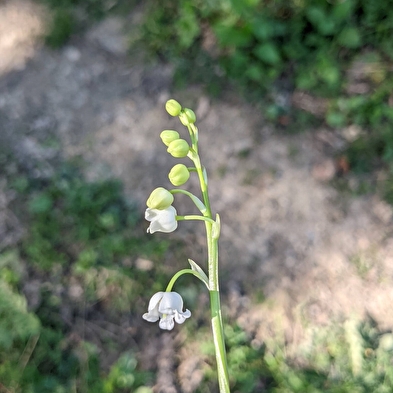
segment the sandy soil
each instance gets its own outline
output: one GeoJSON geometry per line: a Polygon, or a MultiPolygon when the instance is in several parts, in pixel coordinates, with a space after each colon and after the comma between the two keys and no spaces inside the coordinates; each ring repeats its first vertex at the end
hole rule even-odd
{"type": "MultiPolygon", "coordinates": [[[[163,111],[165,101],[172,97],[197,110],[201,154],[208,171],[213,209],[221,215],[222,223],[221,255],[222,285],[228,304],[224,311],[233,317],[260,342],[282,330],[293,352],[303,339],[305,326],[324,326],[334,321],[341,322],[352,316],[361,319],[371,315],[383,329],[393,329],[393,231],[392,209],[376,195],[350,196],[335,189],[330,182],[335,176],[335,163],[331,155],[346,143],[338,130],[321,129],[304,131],[294,136],[284,135],[266,123],[260,113],[234,93],[214,102],[195,85],[182,92],[172,92],[172,68],[164,65],[147,66],[137,57],[128,57],[125,24],[141,19],[139,11],[122,19],[110,18],[93,27],[83,36],[74,37],[69,44],[60,50],[52,51],[42,46],[40,39],[45,19],[42,9],[26,1],[19,0],[0,3],[0,117],[2,132],[1,140],[16,152],[21,161],[26,162],[54,154],[47,142],[57,140],[60,153],[67,157],[83,156],[87,163],[87,172],[90,178],[116,176],[124,180],[129,197],[139,202],[142,216],[145,201],[151,190],[158,186],[170,186],[166,176],[176,161],[167,154],[158,136],[163,129],[183,129],[163,111]],[[261,303],[252,303],[256,292],[266,299],[261,303]]],[[[194,243],[190,257],[203,264],[203,229],[180,222],[178,232],[167,236],[194,243]]],[[[180,196],[176,202],[177,211],[187,214],[191,206],[180,196]]],[[[162,345],[168,349],[172,344],[165,335],[162,345]]],[[[190,181],[189,188],[196,191],[196,183],[190,181]]]]}

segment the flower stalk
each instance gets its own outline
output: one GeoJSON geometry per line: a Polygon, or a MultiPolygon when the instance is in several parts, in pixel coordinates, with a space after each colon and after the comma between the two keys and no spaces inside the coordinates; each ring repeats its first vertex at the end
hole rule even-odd
{"type": "Polygon", "coordinates": [[[182,158],[187,157],[193,162],[194,166],[188,168],[182,164],[178,164],[173,167],[169,175],[169,179],[174,186],[185,184],[191,173],[197,173],[201,191],[202,200],[190,192],[182,189],[177,188],[169,191],[160,187],[153,191],[148,201],[148,208],[145,215],[146,219],[151,222],[147,232],[153,233],[157,231],[164,232],[173,232],[177,227],[177,222],[188,220],[204,221],[207,241],[207,275],[197,263],[189,259],[191,268],[181,270],[174,275],[168,284],[165,292],[156,293],[152,298],[149,304],[148,312],[142,317],[150,322],[159,321],[160,328],[170,330],[174,327],[174,322],[182,323],[192,315],[189,310],[183,311],[183,302],[179,294],[171,291],[178,278],[184,274],[191,274],[202,280],[210,292],[211,323],[217,366],[219,393],[230,393],[229,379],[226,355],[223,325],[221,311],[219,285],[218,252],[218,241],[220,234],[220,220],[217,214],[215,220],[212,214],[208,190],[208,181],[206,169],[202,166],[199,154],[198,143],[198,130],[195,125],[196,117],[192,109],[184,108],[175,100],[169,100],[165,106],[170,115],[179,117],[180,122],[188,129],[191,143],[181,139],[178,132],[173,130],[165,130],[160,135],[163,142],[168,147],[168,151],[174,158],[182,158]],[[184,194],[192,200],[201,214],[178,215],[172,204],[175,194],[184,194]]]}
{"type": "MultiPolygon", "coordinates": [[[[216,357],[218,378],[220,393],[230,393],[228,370],[226,356],[225,344],[221,310],[219,288],[218,261],[218,236],[213,236],[213,224],[209,221],[205,221],[208,253],[208,272],[211,315],[211,323],[216,357]]],[[[198,152],[198,128],[192,123],[187,126],[190,136],[192,142],[191,147],[193,153],[191,158],[194,163],[197,172],[204,204],[207,210],[202,214],[206,217],[213,220],[210,204],[207,176],[206,172],[202,166],[198,152]]]]}
{"type": "Polygon", "coordinates": [[[226,356],[225,344],[223,326],[221,310],[219,288],[218,261],[218,237],[214,236],[213,225],[212,223],[205,221],[207,241],[208,251],[208,272],[211,316],[211,321],[217,366],[218,379],[220,391],[220,393],[230,393],[228,370],[226,356]]]}

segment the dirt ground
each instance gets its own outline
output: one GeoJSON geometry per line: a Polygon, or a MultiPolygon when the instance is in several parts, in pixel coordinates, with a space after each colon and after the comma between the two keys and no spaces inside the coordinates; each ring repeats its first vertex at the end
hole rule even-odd
{"type": "MultiPolygon", "coordinates": [[[[122,18],[108,18],[57,51],[44,48],[41,38],[46,21],[45,10],[25,0],[0,2],[0,106],[1,142],[7,144],[22,161],[41,159],[60,153],[66,157],[83,156],[87,163],[87,173],[92,178],[114,176],[124,180],[128,197],[138,201],[142,216],[146,197],[157,186],[170,186],[166,176],[175,160],[168,155],[158,135],[164,129],[183,131],[178,122],[168,117],[164,110],[164,102],[172,97],[196,110],[200,135],[200,152],[208,173],[213,210],[220,214],[222,222],[220,249],[223,289],[229,299],[224,311],[232,316],[260,342],[282,330],[289,347],[295,352],[304,338],[305,326],[320,326],[354,317],[361,319],[370,316],[384,329],[393,329],[393,209],[376,195],[356,196],[336,190],[330,182],[336,175],[333,154],[345,144],[344,130],[312,129],[290,136],[276,130],[265,122],[260,113],[233,92],[220,100],[211,100],[197,85],[179,93],[172,90],[172,67],[160,64],[146,66],[139,57],[127,55],[128,36],[124,33],[126,25],[140,21],[140,10],[122,18]],[[252,303],[256,293],[264,297],[264,303],[252,303]]],[[[179,230],[169,236],[194,243],[190,257],[203,264],[203,230],[187,223],[179,223],[179,230]]],[[[180,214],[190,213],[190,205],[179,196],[175,205],[180,214]]],[[[196,191],[196,183],[191,182],[189,188],[196,191]]],[[[43,165],[40,170],[51,170],[50,166],[43,165]]]]}

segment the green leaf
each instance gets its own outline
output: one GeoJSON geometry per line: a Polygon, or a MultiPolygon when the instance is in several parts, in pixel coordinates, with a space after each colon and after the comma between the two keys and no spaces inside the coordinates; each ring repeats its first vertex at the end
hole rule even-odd
{"type": "Polygon", "coordinates": [[[249,57],[245,55],[242,51],[236,51],[230,59],[229,58],[230,66],[229,64],[230,70],[232,75],[237,76],[244,72],[244,70],[246,70],[248,66],[250,61],[249,57]]]}
{"type": "Polygon", "coordinates": [[[330,127],[340,127],[344,126],[346,122],[346,118],[345,115],[339,112],[329,112],[326,116],[326,121],[330,127]]]}
{"type": "Polygon", "coordinates": [[[208,289],[209,289],[209,281],[207,276],[201,267],[194,261],[190,259],[188,259],[188,261],[190,265],[192,270],[198,273],[198,277],[204,282],[208,289]]]}
{"type": "Polygon", "coordinates": [[[261,60],[268,64],[272,65],[276,65],[280,63],[281,61],[281,57],[276,45],[270,42],[267,42],[257,46],[254,50],[254,54],[261,60]]]}
{"type": "Polygon", "coordinates": [[[196,13],[193,7],[188,3],[184,3],[183,7],[180,9],[179,16],[174,27],[177,33],[179,41],[180,46],[187,49],[192,45],[199,34],[200,30],[199,22],[197,18],[196,13]]]}
{"type": "Polygon", "coordinates": [[[254,81],[259,82],[263,80],[264,76],[263,67],[262,67],[259,65],[255,64],[251,64],[251,65],[247,67],[245,71],[245,75],[250,79],[254,81]]]}
{"type": "Polygon", "coordinates": [[[333,66],[326,66],[322,68],[324,69],[318,70],[318,74],[320,75],[321,79],[330,85],[334,85],[338,83],[340,78],[340,72],[338,68],[332,65],[333,66]]]}
{"type": "Polygon", "coordinates": [[[75,29],[75,17],[71,11],[67,8],[60,8],[55,11],[53,19],[51,25],[49,33],[45,38],[46,44],[53,48],[57,48],[60,47],[66,43],[75,29]]]}
{"type": "Polygon", "coordinates": [[[28,337],[39,333],[40,325],[38,318],[33,314],[28,312],[27,307],[27,302],[25,297],[13,291],[10,286],[0,280],[0,348],[10,348],[13,344],[14,341],[27,339],[28,337]]]}
{"type": "Polygon", "coordinates": [[[354,4],[353,0],[343,0],[334,5],[334,7],[332,13],[333,17],[337,20],[342,21],[351,16],[354,4]]]}
{"type": "Polygon", "coordinates": [[[324,21],[317,26],[318,31],[323,35],[330,35],[334,34],[337,28],[335,20],[332,18],[326,18],[324,21]]]}
{"type": "Polygon", "coordinates": [[[29,209],[31,213],[36,213],[36,214],[48,212],[52,207],[53,203],[53,202],[49,195],[43,194],[39,195],[38,195],[31,200],[29,204],[29,209]]]}
{"type": "Polygon", "coordinates": [[[326,15],[323,9],[319,7],[310,7],[306,9],[306,16],[311,23],[315,26],[317,26],[321,23],[326,19],[326,15]]]}
{"type": "Polygon", "coordinates": [[[259,39],[263,41],[268,39],[273,36],[273,33],[272,26],[265,18],[263,18],[258,19],[254,22],[252,27],[254,35],[259,39]]]}
{"type": "Polygon", "coordinates": [[[334,33],[336,29],[336,23],[335,18],[325,12],[326,11],[319,7],[311,7],[306,10],[306,15],[311,24],[315,27],[317,31],[323,35],[329,35],[334,33]]]}
{"type": "Polygon", "coordinates": [[[243,27],[229,26],[223,24],[219,24],[213,27],[214,31],[219,41],[220,45],[224,46],[243,47],[249,45],[253,37],[250,28],[246,26],[243,27]]]}
{"type": "Polygon", "coordinates": [[[347,27],[342,30],[342,31],[337,38],[339,43],[343,46],[352,49],[358,48],[361,44],[361,37],[360,33],[358,29],[354,27],[347,27]]]}

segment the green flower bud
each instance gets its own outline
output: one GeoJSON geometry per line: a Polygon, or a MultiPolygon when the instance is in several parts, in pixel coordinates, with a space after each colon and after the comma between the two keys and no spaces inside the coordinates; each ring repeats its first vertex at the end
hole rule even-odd
{"type": "Polygon", "coordinates": [[[179,158],[181,158],[186,157],[189,151],[189,146],[186,140],[182,139],[178,139],[173,141],[169,144],[167,151],[174,157],[179,158]]]}
{"type": "Polygon", "coordinates": [[[171,142],[180,138],[180,136],[178,132],[173,130],[165,130],[161,132],[160,137],[163,142],[168,147],[171,142]]]}
{"type": "Polygon", "coordinates": [[[195,123],[196,121],[196,116],[193,110],[189,109],[190,108],[185,108],[184,111],[185,112],[190,123],[195,123]]]}
{"type": "Polygon", "coordinates": [[[167,101],[165,105],[166,111],[172,116],[178,116],[181,112],[182,108],[180,104],[175,100],[173,99],[171,99],[167,101]]]}
{"type": "Polygon", "coordinates": [[[176,164],[171,170],[168,176],[171,183],[175,186],[180,186],[187,182],[190,176],[190,172],[184,164],[176,164]]]}
{"type": "Polygon", "coordinates": [[[162,210],[167,208],[173,204],[174,198],[172,194],[167,190],[165,188],[159,187],[158,187],[151,193],[146,203],[149,208],[162,210]]]}
{"type": "Polygon", "coordinates": [[[184,108],[184,109],[179,116],[179,118],[181,122],[184,126],[187,126],[196,122],[196,117],[195,112],[188,108],[184,108]]]}

